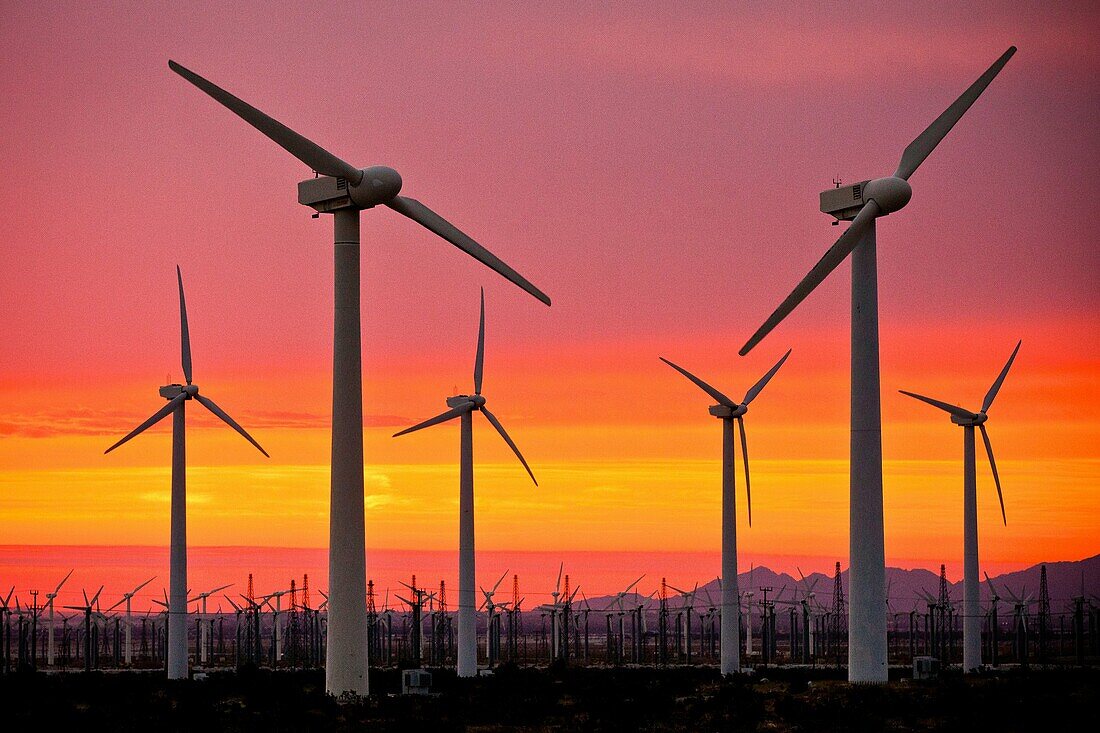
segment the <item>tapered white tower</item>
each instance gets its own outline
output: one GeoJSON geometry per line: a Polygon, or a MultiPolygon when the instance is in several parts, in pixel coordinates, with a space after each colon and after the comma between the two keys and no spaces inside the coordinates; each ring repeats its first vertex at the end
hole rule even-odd
{"type": "Polygon", "coordinates": [[[485,408],[486,401],[482,394],[482,385],[484,354],[484,326],[485,322],[484,293],[482,289],[478,339],[474,370],[474,394],[447,398],[448,411],[395,434],[396,437],[460,417],[459,585],[457,671],[459,677],[471,677],[477,675],[477,664],[474,529],[472,415],[476,410],[481,412],[513,451],[537,486],[533,473],[522,455],[497,418],[485,408]]]}
{"type": "Polygon", "coordinates": [[[981,665],[981,629],[983,616],[980,610],[980,580],[979,575],[975,443],[975,427],[981,432],[997,491],[1003,522],[1007,524],[1002,493],[992,448],[985,425],[987,414],[1021,346],[1022,340],[1016,346],[1008,360],[984,398],[980,411],[975,413],[951,404],[902,390],[902,393],[937,407],[951,414],[951,422],[964,428],[963,454],[964,458],[963,483],[964,558],[963,603],[963,672],[976,672],[981,665]]]}
{"type": "Polygon", "coordinates": [[[418,200],[398,195],[402,187],[401,175],[387,166],[358,169],[228,92],[171,60],[169,67],[321,175],[298,183],[298,202],[334,217],[334,271],[333,403],[331,461],[329,555],[329,603],[326,657],[326,691],[333,696],[367,696],[368,682],[362,409],[362,388],[360,308],[360,212],[381,204],[425,227],[548,305],[551,299],[505,263],[418,200]]]}
{"type": "MultiPolygon", "coordinates": [[[[790,350],[747,392],[741,403],[737,403],[693,374],[662,357],[661,360],[681,373],[719,403],[709,408],[710,414],[722,420],[723,435],[722,440],[723,457],[722,470],[722,534],[721,621],[720,672],[724,675],[736,673],[741,670],[740,651],[740,596],[738,588],[737,567],[736,496],[735,494],[736,460],[734,421],[739,429],[746,484],[748,519],[751,528],[751,493],[746,439],[743,418],[751,402],[771,379],[791,354],[790,350]]],[[[748,650],[751,654],[751,629],[750,625],[748,650]]]]}
{"type": "Polygon", "coordinates": [[[181,273],[177,265],[180,307],[182,364],[186,385],[172,384],[160,388],[159,394],[169,402],[140,425],[104,452],[109,453],[169,415],[173,416],[170,564],[168,611],[168,679],[186,679],[188,675],[187,626],[188,607],[187,600],[186,509],[185,409],[187,401],[195,400],[235,430],[267,457],[267,452],[235,421],[209,398],[199,394],[199,387],[192,383],[192,367],[188,325],[181,273]]]}
{"type": "Polygon", "coordinates": [[[851,253],[852,259],[851,315],[850,510],[850,589],[848,655],[848,678],[852,683],[884,683],[888,680],[884,543],[876,231],[876,220],[904,207],[913,195],[908,179],[976,100],[1017,50],[1011,46],[998,60],[905,149],[894,175],[821,192],[821,210],[841,221],[853,222],[739,352],[744,356],[773,329],[851,253]]]}

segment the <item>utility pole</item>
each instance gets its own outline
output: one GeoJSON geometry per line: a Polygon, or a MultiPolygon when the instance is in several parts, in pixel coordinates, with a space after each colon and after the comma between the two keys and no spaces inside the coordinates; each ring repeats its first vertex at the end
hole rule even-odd
{"type": "Polygon", "coordinates": [[[837,668],[841,668],[841,649],[842,619],[844,616],[844,593],[841,578],[841,566],[838,560],[835,565],[833,605],[833,629],[832,633],[834,640],[837,668]]]}
{"type": "Polygon", "coordinates": [[[945,568],[945,564],[941,564],[938,603],[939,647],[939,655],[944,665],[950,664],[950,643],[949,639],[951,632],[949,621],[950,609],[950,600],[945,568]]]}
{"type": "Polygon", "coordinates": [[[1039,628],[1038,632],[1039,638],[1039,659],[1040,663],[1046,663],[1046,656],[1050,617],[1050,601],[1047,582],[1047,568],[1044,563],[1041,567],[1039,602],[1039,628]]]}

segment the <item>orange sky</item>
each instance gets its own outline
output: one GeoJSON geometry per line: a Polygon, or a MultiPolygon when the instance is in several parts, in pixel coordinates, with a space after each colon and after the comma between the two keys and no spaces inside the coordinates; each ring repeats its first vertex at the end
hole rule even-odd
{"type": "Polygon", "coordinates": [[[923,13],[899,5],[843,20],[824,6],[537,8],[503,2],[477,8],[377,3],[370,16],[332,5],[333,23],[319,24],[301,8],[272,14],[259,2],[207,10],[61,4],[47,17],[32,6],[12,8],[0,32],[4,177],[0,328],[0,544],[166,544],[169,444],[167,423],[105,457],[101,451],[159,407],[156,387],[180,375],[174,265],[183,266],[197,382],[270,451],[270,461],[194,407],[189,412],[189,541],[194,545],[325,546],[331,343],[331,227],[294,203],[294,184],[309,171],[166,70],[172,55],[357,164],[391,163],[403,173],[407,193],[438,209],[555,298],[549,310],[423,231],[383,210],[363,214],[363,306],[368,546],[454,549],[457,532],[457,426],[440,427],[395,440],[389,434],[442,410],[444,397],[470,388],[479,286],[487,296],[486,395],[541,481],[536,490],[498,437],[481,424],[475,430],[478,548],[502,550],[719,551],[719,430],[704,395],[656,359],[665,355],[738,398],[789,346],[795,351],[746,419],[753,474],[754,526],[739,533],[743,556],[847,556],[848,264],[843,265],[746,359],[736,350],[839,233],[817,209],[817,194],[838,174],[848,181],[889,173],[903,147],[1012,42],[1021,51],[913,179],[913,202],[879,224],[887,554],[892,563],[934,565],[961,557],[961,432],[936,410],[896,394],[900,387],[976,408],[1018,338],[1024,346],[989,418],[1010,524],[1001,527],[988,465],[978,456],[982,562],[1012,564],[1085,557],[1100,550],[1100,254],[1096,189],[1100,55],[1092,35],[1100,10],[1068,4],[985,3],[980,12],[932,2],[923,13]],[[374,55],[336,92],[326,80],[366,38],[374,55]]]}

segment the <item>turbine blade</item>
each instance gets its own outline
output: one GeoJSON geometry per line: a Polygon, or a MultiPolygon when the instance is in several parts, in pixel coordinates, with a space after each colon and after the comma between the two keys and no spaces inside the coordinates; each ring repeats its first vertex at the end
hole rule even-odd
{"type": "Polygon", "coordinates": [[[477,348],[475,360],[474,373],[475,394],[480,395],[482,390],[484,349],[485,321],[485,311],[484,288],[481,289],[479,331],[477,348]]]}
{"type": "Polygon", "coordinates": [[[900,389],[899,392],[911,397],[937,407],[955,416],[966,419],[972,419],[977,417],[977,415],[961,407],[900,389]]]}
{"type": "Polygon", "coordinates": [[[494,594],[507,575],[508,571],[506,570],[501,577],[493,587],[494,594]]]}
{"type": "Polygon", "coordinates": [[[171,413],[181,404],[186,400],[186,393],[181,393],[171,400],[164,406],[123,438],[107,449],[103,454],[107,454],[158,422],[171,413]]]}
{"type": "Polygon", "coordinates": [[[984,425],[979,425],[979,427],[990,463],[997,490],[1002,516],[1003,523],[1007,525],[1002,492],[999,480],[999,476],[995,462],[992,447],[986,429],[984,425]]]}
{"type": "Polygon", "coordinates": [[[154,576],[137,586],[132,593],[135,594],[144,587],[150,583],[154,580],[156,576],[154,576]]]}
{"type": "Polygon", "coordinates": [[[547,305],[551,304],[550,298],[517,272],[467,235],[420,202],[408,197],[396,196],[393,200],[386,202],[385,205],[420,224],[457,247],[547,305]]]}
{"type": "Polygon", "coordinates": [[[748,511],[748,523],[751,528],[752,523],[751,502],[751,494],[746,436],[742,417],[737,417],[736,419],[739,427],[746,485],[746,491],[748,511]]]}
{"type": "Polygon", "coordinates": [[[747,405],[757,396],[788,358],[792,352],[790,348],[786,353],[746,394],[742,404],[747,405]]]}
{"type": "Polygon", "coordinates": [[[394,434],[392,437],[397,437],[445,422],[460,416],[465,413],[470,411],[474,406],[473,402],[469,401],[427,420],[394,434]]]}
{"type": "Polygon", "coordinates": [[[362,181],[363,172],[247,103],[176,62],[169,60],[169,67],[174,71],[233,112],[313,170],[320,174],[347,179],[355,187],[362,181]]]}
{"type": "Polygon", "coordinates": [[[524,467],[527,471],[535,485],[539,486],[529,466],[516,445],[507,433],[497,418],[488,410],[483,405],[480,409],[485,416],[513,451],[524,467]]]}
{"type": "Polygon", "coordinates": [[[992,582],[987,572],[985,572],[985,576],[986,580],[991,592],[991,597],[995,599],[999,597],[992,582]]]}
{"type": "Polygon", "coordinates": [[[937,146],[997,75],[1016,51],[1016,46],[1011,46],[965,91],[934,121],[905,148],[894,177],[908,179],[919,166],[937,146]]]}
{"type": "Polygon", "coordinates": [[[878,204],[874,201],[869,201],[859,212],[848,228],[773,313],[738,352],[741,356],[745,355],[769,333],[831,273],[852,251],[880,211],[878,204]]]}
{"type": "Polygon", "coordinates": [[[126,599],[125,596],[122,598],[113,605],[108,608],[104,613],[109,613],[117,607],[124,603],[126,599]]]}
{"type": "Polygon", "coordinates": [[[987,393],[983,401],[981,411],[986,412],[991,406],[1022,344],[1022,340],[1020,340],[997,378],[987,393]]]}
{"type": "Polygon", "coordinates": [[[92,605],[97,603],[100,595],[105,586],[101,585],[100,589],[97,591],[90,601],[88,605],[92,605]]]}
{"type": "Polygon", "coordinates": [[[210,399],[200,394],[193,395],[197,401],[222,420],[241,435],[253,445],[266,457],[270,458],[269,455],[251,435],[223,410],[219,407],[210,399]]]}
{"type": "Polygon", "coordinates": [[[179,289],[181,328],[181,344],[182,366],[186,382],[189,386],[192,382],[192,363],[188,323],[181,271],[177,264],[177,276],[179,289]]]}
{"type": "Polygon", "coordinates": [[[62,587],[72,574],[75,569],[71,569],[69,572],[62,580],[55,589],[54,594],[55,595],[60,591],[62,587]]]}
{"type": "Polygon", "coordinates": [[[714,399],[721,404],[728,407],[736,407],[737,405],[728,397],[710,385],[681,367],[663,357],[659,357],[659,359],[679,372],[714,399]]]}

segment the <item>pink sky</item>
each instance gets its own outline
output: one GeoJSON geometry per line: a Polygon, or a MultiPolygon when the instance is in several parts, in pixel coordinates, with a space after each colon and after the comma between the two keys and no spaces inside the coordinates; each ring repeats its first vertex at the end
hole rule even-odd
{"type": "MultiPolygon", "coordinates": [[[[958,320],[1026,323],[1068,313],[1090,328],[1077,348],[1095,354],[1100,255],[1093,178],[1100,164],[1095,126],[1100,55],[1092,38],[1100,10],[1085,7],[901,8],[859,13],[803,7],[605,9],[373,4],[370,13],[331,8],[270,13],[265,2],[224,7],[124,5],[9,8],[2,32],[5,226],[0,328],[19,339],[0,351],[2,373],[66,375],[73,379],[165,372],[162,356],[142,346],[176,319],[169,297],[172,264],[182,263],[196,312],[218,312],[200,334],[212,344],[199,368],[212,370],[250,358],[264,369],[325,365],[330,347],[330,226],[295,203],[295,183],[310,172],[166,69],[170,55],[198,70],[357,164],[390,163],[404,175],[406,190],[451,218],[553,295],[554,309],[542,308],[450,247],[386,210],[364,214],[364,317],[368,364],[431,347],[441,352],[468,342],[468,301],[483,282],[501,313],[493,323],[495,347],[719,335],[739,345],[839,233],[817,209],[817,194],[837,174],[850,181],[892,172],[902,148],[1010,43],[1021,50],[987,93],[915,177],[911,206],[880,224],[883,330],[918,320],[927,328],[958,320]]],[[[839,329],[846,325],[846,275],[828,281],[787,326],[839,329]]],[[[777,350],[791,340],[781,328],[769,346],[777,350]]]]}

